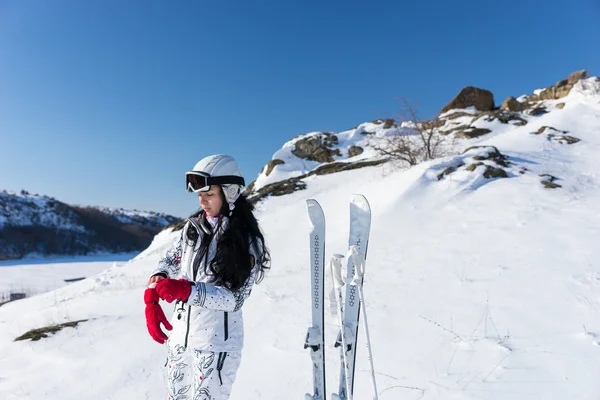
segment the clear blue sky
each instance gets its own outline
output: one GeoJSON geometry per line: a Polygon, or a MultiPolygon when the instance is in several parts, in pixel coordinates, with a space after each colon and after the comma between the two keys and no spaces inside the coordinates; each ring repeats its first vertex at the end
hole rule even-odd
{"type": "Polygon", "coordinates": [[[0,189],[46,194],[68,203],[154,210],[184,217],[196,209],[197,199],[184,191],[184,174],[201,157],[216,153],[229,153],[238,159],[248,182],[253,180],[275,151],[295,135],[320,130],[341,131],[368,120],[395,116],[400,95],[420,104],[422,117],[433,117],[463,86],[472,85],[492,90],[498,104],[509,95],[517,96],[554,83],[577,69],[587,69],[594,75],[600,75],[600,2],[596,0],[564,1],[538,0],[490,2],[472,1],[287,1],[207,0],[185,1],[80,1],[0,0],[0,189]]]}

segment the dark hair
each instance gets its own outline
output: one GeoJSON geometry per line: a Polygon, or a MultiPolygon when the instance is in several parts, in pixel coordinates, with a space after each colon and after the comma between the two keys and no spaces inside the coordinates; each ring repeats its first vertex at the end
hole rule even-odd
{"type": "MultiPolygon", "coordinates": [[[[206,274],[213,277],[212,283],[218,286],[223,286],[233,291],[240,289],[245,285],[251,274],[252,270],[256,265],[257,271],[256,282],[259,283],[263,278],[265,273],[270,267],[270,254],[265,244],[264,237],[259,227],[258,222],[253,213],[253,206],[243,194],[235,201],[233,211],[229,217],[228,226],[218,239],[216,255],[212,261],[205,266],[206,274]],[[251,245],[254,251],[255,259],[250,252],[251,245]]],[[[220,215],[230,215],[229,204],[223,199],[223,204],[220,215]]],[[[223,191],[219,193],[223,197],[223,191]]]]}

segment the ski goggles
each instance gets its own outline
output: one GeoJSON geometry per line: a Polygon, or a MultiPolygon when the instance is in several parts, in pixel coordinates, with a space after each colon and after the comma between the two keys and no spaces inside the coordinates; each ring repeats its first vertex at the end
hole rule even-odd
{"type": "Polygon", "coordinates": [[[186,173],[186,190],[189,192],[204,192],[209,191],[211,186],[216,185],[236,184],[242,186],[246,185],[243,177],[232,175],[213,177],[203,172],[190,171],[186,173]]]}

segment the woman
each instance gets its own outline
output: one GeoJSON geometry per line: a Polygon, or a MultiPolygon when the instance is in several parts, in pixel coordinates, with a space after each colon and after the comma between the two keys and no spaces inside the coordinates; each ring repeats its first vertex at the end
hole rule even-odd
{"type": "Polygon", "coordinates": [[[179,240],[168,250],[149,280],[145,294],[147,327],[151,336],[159,343],[167,342],[168,354],[167,367],[169,399],[228,400],[240,361],[243,344],[243,321],[241,308],[251,291],[253,284],[261,281],[270,263],[270,256],[263,237],[252,211],[253,207],[241,193],[244,180],[234,159],[225,155],[215,155],[200,160],[186,176],[186,190],[198,194],[202,210],[197,216],[188,218],[179,240]],[[159,298],[170,302],[176,301],[174,316],[169,324],[158,303],[159,298]],[[172,332],[168,338],[160,328],[161,323],[172,332]]]}

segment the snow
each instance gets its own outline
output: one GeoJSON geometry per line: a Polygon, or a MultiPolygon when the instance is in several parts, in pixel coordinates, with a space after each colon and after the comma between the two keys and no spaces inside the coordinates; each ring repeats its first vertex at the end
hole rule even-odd
{"type": "Polygon", "coordinates": [[[462,109],[451,109],[439,115],[439,118],[444,118],[456,113],[465,113],[469,114],[476,115],[480,112],[473,106],[472,106],[462,109]]]}
{"type": "MultiPolygon", "coordinates": [[[[494,132],[477,139],[461,141],[460,146],[494,146],[511,160],[508,179],[483,179],[481,167],[472,173],[460,169],[438,180],[438,174],[449,166],[474,162],[473,157],[490,153],[486,147],[397,171],[386,165],[306,178],[307,189],[259,203],[258,216],[272,253],[273,267],[263,283],[256,287],[244,307],[246,336],[242,362],[231,400],[300,398],[312,388],[310,356],[302,346],[310,320],[308,233],[310,229],[304,200],[315,197],[321,204],[327,217],[327,260],[335,253],[346,253],[348,225],[348,201],[353,193],[362,193],[370,200],[373,216],[364,287],[380,400],[513,399],[599,399],[597,376],[600,334],[600,171],[600,99],[595,82],[588,79],[563,100],[568,106],[530,119],[525,127],[490,125],[494,132]],[[581,139],[579,143],[565,146],[535,133],[541,126],[552,126],[581,139]],[[547,190],[539,183],[544,172],[556,176],[562,188],[547,190]]],[[[161,232],[146,251],[126,263],[118,263],[88,279],[0,307],[0,399],[165,399],[166,395],[162,372],[166,351],[146,334],[142,299],[146,280],[167,246],[178,236],[177,232],[161,232]],[[80,319],[90,320],[37,342],[13,340],[31,328],[80,319]]],[[[326,325],[328,393],[336,389],[340,355],[333,345],[337,332],[335,318],[327,314],[326,325]]],[[[372,398],[363,331],[359,333],[355,399],[372,398]]],[[[352,143],[354,131],[346,131],[344,146],[352,143]]],[[[298,171],[312,166],[295,163],[298,171]]],[[[328,273],[326,294],[332,283],[328,273]]],[[[162,304],[168,313],[171,306],[162,304]]]]}
{"type": "Polygon", "coordinates": [[[32,258],[0,261],[0,303],[3,297],[9,298],[9,293],[25,293],[29,296],[53,290],[67,285],[64,279],[69,279],[92,276],[104,271],[112,266],[115,266],[129,260],[138,253],[125,253],[121,254],[102,254],[83,256],[32,258]]]}

